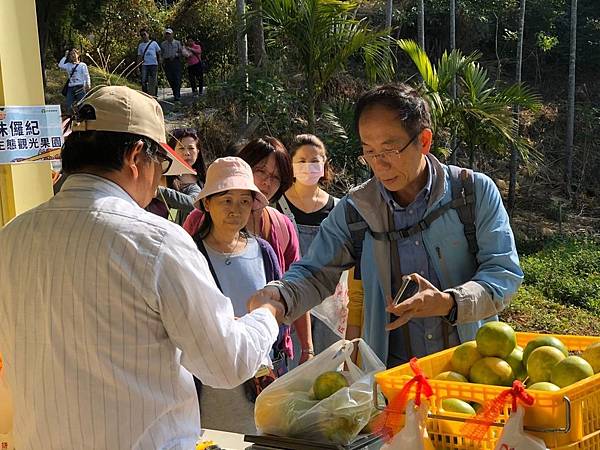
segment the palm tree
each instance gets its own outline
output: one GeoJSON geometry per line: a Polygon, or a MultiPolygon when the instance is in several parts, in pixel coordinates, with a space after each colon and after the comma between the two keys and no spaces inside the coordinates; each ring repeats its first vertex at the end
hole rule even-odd
{"type": "Polygon", "coordinates": [[[360,55],[365,63],[365,71],[368,78],[374,80],[378,78],[389,79],[394,75],[394,61],[389,42],[388,29],[378,32],[370,30],[365,19],[356,19],[354,14],[360,3],[354,0],[263,0],[263,17],[272,39],[284,44],[292,59],[299,67],[304,76],[306,87],[305,97],[307,106],[308,128],[314,133],[316,122],[316,114],[324,88],[334,75],[343,70],[352,56],[360,55]]]}
{"type": "MultiPolygon", "coordinates": [[[[458,138],[469,151],[471,168],[477,152],[484,151],[503,156],[505,149],[515,146],[525,160],[534,151],[526,140],[515,134],[515,121],[510,108],[517,106],[526,109],[535,110],[540,107],[538,96],[522,85],[516,84],[502,88],[496,87],[489,77],[486,70],[477,62],[481,55],[476,53],[465,56],[458,49],[449,53],[445,52],[434,67],[424,50],[411,40],[399,40],[398,44],[412,60],[422,78],[421,89],[424,95],[428,98],[431,110],[434,138],[434,143],[447,142],[443,137],[456,132],[458,138]],[[459,86],[457,97],[453,98],[449,91],[454,75],[459,86]]],[[[442,156],[448,156],[448,149],[435,146],[434,151],[442,156]]]]}
{"type": "Polygon", "coordinates": [[[575,106],[576,58],[577,18],[577,0],[571,0],[570,42],[569,68],[568,83],[568,106],[567,123],[566,146],[565,152],[566,154],[565,175],[566,193],[570,198],[571,192],[572,171],[573,159],[574,125],[575,115],[575,106]]]}
{"type": "MultiPolygon", "coordinates": [[[[509,187],[508,198],[508,211],[511,216],[515,206],[516,194],[517,171],[519,166],[518,153],[517,149],[513,147],[511,150],[509,187]]],[[[522,80],[522,55],[524,35],[526,0],[520,0],[520,14],[517,49],[516,63],[516,83],[520,84],[522,80]]],[[[519,133],[520,121],[520,111],[517,106],[515,110],[516,132],[519,133]]]]}

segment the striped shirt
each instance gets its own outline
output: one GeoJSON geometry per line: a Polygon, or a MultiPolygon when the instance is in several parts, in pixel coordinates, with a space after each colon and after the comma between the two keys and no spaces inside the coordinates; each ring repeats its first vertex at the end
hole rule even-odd
{"type": "Polygon", "coordinates": [[[50,201],[13,219],[0,233],[0,351],[3,355],[5,376],[13,394],[15,447],[21,449],[192,449],[200,431],[197,399],[191,372],[206,385],[229,389],[252,377],[262,363],[268,363],[267,355],[279,331],[273,315],[261,308],[235,321],[231,302],[221,294],[209,272],[208,264],[184,229],[141,209],[123,189],[106,179],[90,175],[73,175],[66,181],[60,193],[50,201]]]}

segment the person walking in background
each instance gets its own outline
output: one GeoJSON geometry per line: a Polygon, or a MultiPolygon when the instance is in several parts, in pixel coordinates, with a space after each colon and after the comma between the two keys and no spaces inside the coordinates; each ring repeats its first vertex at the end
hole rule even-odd
{"type": "Polygon", "coordinates": [[[157,42],[150,39],[148,31],[143,28],[140,31],[140,36],[142,40],[138,47],[138,65],[141,64],[140,72],[141,76],[141,84],[143,92],[147,93],[155,97],[157,96],[158,80],[158,67],[160,60],[161,49],[157,42]]]}
{"type": "Polygon", "coordinates": [[[172,90],[175,102],[180,100],[180,92],[182,76],[181,71],[181,66],[182,46],[180,41],[174,39],[174,34],[172,28],[167,28],[164,33],[165,39],[161,44],[161,53],[165,75],[172,90]]]}
{"type": "MultiPolygon", "coordinates": [[[[294,223],[298,236],[301,256],[306,255],[310,246],[319,230],[321,222],[326,218],[339,200],[328,193],[320,187],[329,184],[333,178],[324,143],[317,137],[311,134],[302,134],[295,137],[289,147],[293,169],[294,181],[291,187],[280,198],[277,203],[277,209],[283,213],[294,223]]],[[[341,338],[326,323],[339,323],[339,317],[323,317],[327,322],[320,320],[318,311],[313,311],[312,318],[312,337],[314,348],[316,354],[324,350],[341,338]]],[[[341,312],[346,308],[347,296],[341,295],[333,295],[327,301],[335,303],[334,307],[327,310],[341,312]]],[[[347,288],[341,291],[346,292],[347,288]]],[[[336,329],[341,328],[336,325],[336,329]]]]}
{"type": "Polygon", "coordinates": [[[69,77],[66,84],[66,108],[67,112],[71,111],[73,103],[77,103],[84,97],[86,92],[90,90],[91,86],[91,82],[89,72],[86,63],[80,61],[79,53],[77,49],[73,48],[71,50],[67,50],[64,56],[59,62],[58,67],[66,71],[69,77]]]}
{"type": "Polygon", "coordinates": [[[183,54],[186,58],[189,79],[193,94],[203,95],[203,71],[201,53],[202,55],[202,49],[199,43],[196,42],[194,38],[190,36],[186,41],[186,45],[183,49],[183,54]]]}

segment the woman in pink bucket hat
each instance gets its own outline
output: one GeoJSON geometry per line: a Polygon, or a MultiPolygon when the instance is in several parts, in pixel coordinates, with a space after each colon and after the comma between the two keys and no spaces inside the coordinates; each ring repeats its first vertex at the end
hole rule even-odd
{"type": "MultiPolygon", "coordinates": [[[[247,313],[246,300],[252,293],[261,288],[269,281],[279,279],[281,274],[277,257],[268,242],[247,232],[246,226],[252,211],[263,209],[269,201],[255,184],[252,169],[244,160],[236,157],[225,157],[216,160],[208,167],[205,184],[199,196],[200,206],[204,213],[204,219],[194,239],[199,249],[205,256],[214,279],[221,291],[230,298],[235,316],[240,317],[247,313]]],[[[203,386],[196,380],[201,410],[203,427],[225,431],[249,434],[255,434],[254,415],[254,401],[259,392],[277,377],[287,372],[287,357],[285,353],[285,340],[289,338],[289,326],[282,325],[271,353],[273,368],[264,368],[254,377],[238,388],[226,390],[203,386]]]]}

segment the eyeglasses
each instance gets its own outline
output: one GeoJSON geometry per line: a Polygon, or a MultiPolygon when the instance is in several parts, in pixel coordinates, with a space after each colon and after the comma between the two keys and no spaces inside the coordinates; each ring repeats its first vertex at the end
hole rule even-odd
{"type": "Polygon", "coordinates": [[[172,160],[167,154],[160,151],[156,151],[151,155],[148,156],[155,162],[161,165],[161,169],[162,173],[163,174],[167,173],[170,168],[172,164],[172,160]]]}
{"type": "Polygon", "coordinates": [[[259,178],[263,181],[271,181],[277,185],[281,184],[281,178],[273,173],[271,173],[267,172],[264,168],[260,167],[253,169],[253,173],[259,178]]]}
{"type": "Polygon", "coordinates": [[[395,149],[381,152],[377,153],[365,154],[359,156],[358,159],[362,164],[367,165],[371,165],[378,161],[382,161],[384,160],[388,162],[392,159],[398,156],[407,148],[412,144],[415,139],[419,136],[420,132],[419,132],[413,136],[406,145],[399,149],[395,149]]]}

